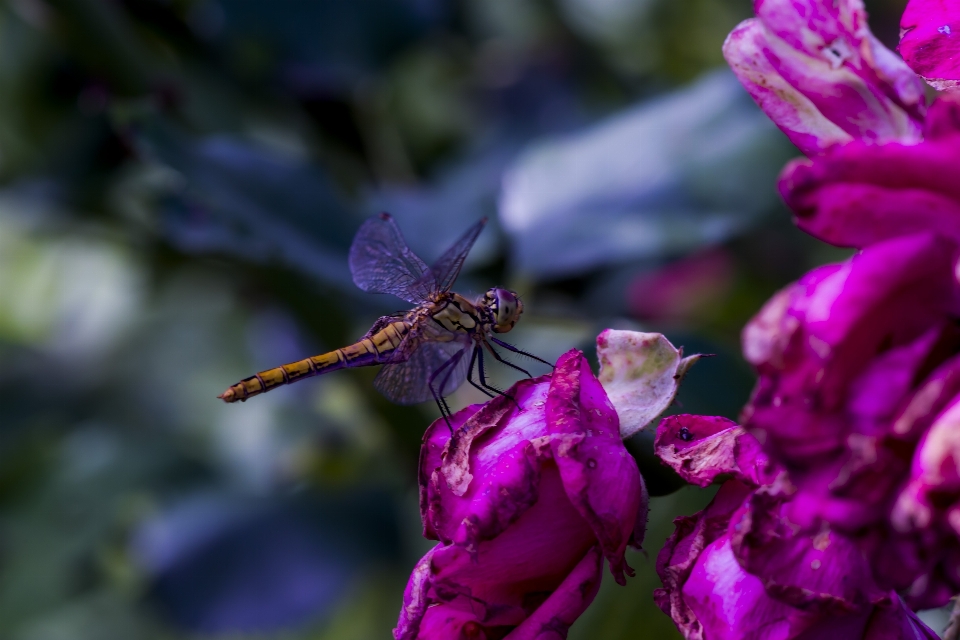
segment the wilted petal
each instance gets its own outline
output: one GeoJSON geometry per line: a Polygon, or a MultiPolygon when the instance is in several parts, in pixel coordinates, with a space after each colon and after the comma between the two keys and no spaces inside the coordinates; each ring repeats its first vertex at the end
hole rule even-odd
{"type": "Polygon", "coordinates": [[[833,145],[851,141],[854,137],[823,114],[814,102],[785,78],[772,60],[770,35],[759,19],[750,19],[741,23],[728,36],[723,46],[724,56],[737,77],[760,107],[800,150],[809,155],[813,155],[833,145]]]}
{"type": "MultiPolygon", "coordinates": [[[[442,517],[440,501],[440,493],[436,484],[440,478],[440,474],[434,473],[443,466],[445,449],[450,438],[449,429],[435,421],[428,429],[423,437],[419,463],[419,491],[421,516],[424,529],[423,534],[426,539],[439,540],[439,534],[434,525],[442,517]]],[[[450,428],[458,432],[467,421],[481,409],[483,405],[475,404],[460,410],[450,417],[450,428]]]]}
{"type": "Polygon", "coordinates": [[[850,614],[866,611],[869,606],[890,601],[890,594],[879,589],[873,580],[869,566],[856,544],[825,526],[818,532],[808,533],[791,519],[789,509],[790,488],[773,486],[755,491],[731,521],[731,542],[734,553],[745,570],[761,578],[768,593],[777,599],[802,609],[813,608],[823,612],[850,614]]]}
{"type": "Polygon", "coordinates": [[[413,569],[404,592],[403,602],[397,626],[394,630],[394,637],[398,640],[405,640],[416,637],[417,631],[426,610],[430,604],[427,593],[431,586],[432,558],[437,549],[442,547],[438,545],[426,553],[413,569]]]}
{"type": "Polygon", "coordinates": [[[610,564],[610,568],[619,583],[624,584],[624,571],[630,571],[623,559],[626,546],[631,542],[640,498],[642,481],[636,463],[623,446],[618,425],[617,413],[600,383],[593,375],[586,359],[580,352],[572,351],[558,359],[546,403],[547,428],[552,436],[550,444],[569,499],[593,529],[610,564]]]}
{"type": "Polygon", "coordinates": [[[942,91],[952,90],[960,86],[960,5],[950,0],[910,0],[901,18],[901,36],[899,51],[909,66],[935,88],[942,91]]]}
{"type": "Polygon", "coordinates": [[[656,455],[688,482],[703,487],[718,481],[724,481],[732,477],[754,487],[770,482],[777,470],[762,451],[756,439],[733,421],[720,417],[692,415],[676,415],[664,418],[658,426],[654,445],[656,455]]]}
{"type": "Polygon", "coordinates": [[[754,502],[755,490],[737,480],[727,480],[705,510],[693,516],[676,519],[676,528],[658,557],[657,570],[665,587],[654,592],[656,603],[671,617],[685,638],[703,640],[907,640],[936,637],[906,609],[894,592],[883,593],[870,588],[870,578],[864,578],[865,563],[847,541],[837,537],[832,539],[804,535],[788,524],[768,537],[750,527],[766,517],[761,527],[776,526],[780,521],[781,500],[765,501],[756,521],[743,517],[743,502],[754,502]],[[745,536],[751,544],[772,544],[759,567],[751,568],[741,557],[745,536]],[[786,537],[786,549],[780,537],[786,537]]]}
{"type": "MultiPolygon", "coordinates": [[[[922,123],[925,104],[923,87],[909,67],[875,38],[869,30],[862,0],[755,0],[754,7],[757,16],[770,31],[793,49],[812,60],[825,61],[831,70],[844,70],[859,79],[848,86],[839,76],[833,92],[822,95],[815,94],[814,101],[823,100],[824,112],[851,115],[861,99],[868,105],[875,99],[881,103],[880,110],[871,113],[877,119],[885,112],[888,117],[887,126],[902,126],[901,133],[915,139],[918,132],[917,125],[922,123]]],[[[817,82],[816,76],[800,77],[800,82],[817,82]]],[[[847,127],[859,127],[852,121],[847,127]]],[[[854,135],[858,140],[870,137],[854,135]]]]}
{"type": "Polygon", "coordinates": [[[597,338],[597,352],[600,363],[599,379],[607,395],[615,408],[620,420],[620,437],[626,439],[641,430],[669,407],[675,397],[684,374],[701,356],[696,355],[685,358],[662,334],[606,329],[597,338]]]}

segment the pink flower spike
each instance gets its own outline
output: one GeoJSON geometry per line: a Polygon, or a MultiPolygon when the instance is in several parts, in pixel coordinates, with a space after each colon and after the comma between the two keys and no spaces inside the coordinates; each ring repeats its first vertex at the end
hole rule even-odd
{"type": "Polygon", "coordinates": [[[952,0],[910,0],[901,18],[901,36],[899,51],[909,66],[932,86],[941,91],[952,91],[960,87],[960,4],[952,0]]]}

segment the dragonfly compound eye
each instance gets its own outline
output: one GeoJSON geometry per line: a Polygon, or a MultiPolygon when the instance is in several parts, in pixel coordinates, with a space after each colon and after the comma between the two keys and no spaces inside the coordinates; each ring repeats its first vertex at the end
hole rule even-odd
{"type": "Polygon", "coordinates": [[[492,331],[499,333],[505,333],[511,330],[515,325],[523,311],[523,307],[522,303],[515,293],[505,289],[495,289],[496,300],[495,304],[490,307],[494,314],[496,323],[492,331]]]}

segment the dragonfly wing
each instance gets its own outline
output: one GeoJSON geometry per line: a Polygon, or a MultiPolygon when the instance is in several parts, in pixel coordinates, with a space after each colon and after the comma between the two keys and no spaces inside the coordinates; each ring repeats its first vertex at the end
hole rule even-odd
{"type": "Polygon", "coordinates": [[[434,398],[430,385],[442,396],[448,395],[458,388],[466,378],[471,360],[473,342],[466,333],[462,338],[447,342],[419,341],[412,335],[407,337],[396,350],[401,353],[407,351],[409,356],[397,355],[404,360],[385,364],[374,380],[374,387],[392,402],[403,405],[417,404],[434,398]]]}
{"type": "Polygon", "coordinates": [[[360,227],[349,252],[349,264],[355,284],[362,290],[373,293],[389,293],[416,305],[426,300],[438,289],[433,274],[423,261],[407,246],[392,216],[383,213],[369,219],[360,227]]]}
{"type": "Polygon", "coordinates": [[[465,259],[477,238],[487,222],[487,218],[483,218],[475,224],[430,267],[429,279],[435,281],[436,291],[445,292],[451,289],[459,274],[465,259]]]}

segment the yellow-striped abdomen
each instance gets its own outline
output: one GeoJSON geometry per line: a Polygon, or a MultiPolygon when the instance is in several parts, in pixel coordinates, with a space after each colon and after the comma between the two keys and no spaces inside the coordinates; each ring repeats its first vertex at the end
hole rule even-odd
{"type": "Polygon", "coordinates": [[[355,367],[384,363],[388,357],[399,345],[409,328],[402,320],[388,325],[376,333],[344,348],[260,372],[233,385],[218,397],[229,403],[244,400],[272,389],[305,378],[319,375],[347,367],[355,367]]]}

